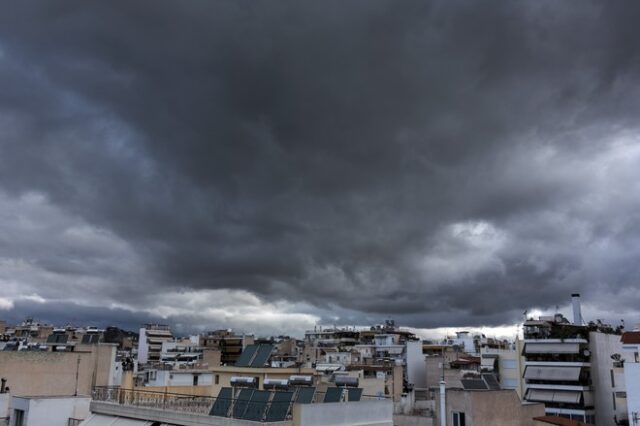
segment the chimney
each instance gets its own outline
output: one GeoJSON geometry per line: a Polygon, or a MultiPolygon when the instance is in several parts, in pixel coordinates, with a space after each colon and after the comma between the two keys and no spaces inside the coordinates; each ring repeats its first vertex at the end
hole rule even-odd
{"type": "Polygon", "coordinates": [[[581,312],[580,298],[580,294],[579,293],[575,293],[571,295],[572,299],[573,315],[573,323],[577,325],[582,325],[583,323],[581,312]]]}

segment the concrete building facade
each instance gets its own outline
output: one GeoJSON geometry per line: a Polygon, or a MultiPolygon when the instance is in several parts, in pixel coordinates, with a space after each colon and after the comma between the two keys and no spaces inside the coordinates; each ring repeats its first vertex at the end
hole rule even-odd
{"type": "Polygon", "coordinates": [[[77,425],[89,415],[89,408],[91,399],[89,396],[61,397],[46,397],[38,396],[36,397],[12,397],[9,409],[10,417],[9,426],[64,426],[77,425]]]}
{"type": "Polygon", "coordinates": [[[116,345],[112,344],[99,344],[79,347],[75,352],[19,351],[0,352],[0,377],[7,378],[7,384],[13,396],[57,396],[90,395],[93,386],[109,386],[113,385],[116,345]]]}

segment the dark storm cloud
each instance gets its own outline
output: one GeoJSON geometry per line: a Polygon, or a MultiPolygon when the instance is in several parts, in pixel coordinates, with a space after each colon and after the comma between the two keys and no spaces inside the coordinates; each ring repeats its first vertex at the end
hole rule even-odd
{"type": "Polygon", "coordinates": [[[32,229],[3,242],[2,257],[29,263],[17,269],[31,292],[49,299],[72,288],[79,302],[107,296],[111,302],[148,307],[150,293],[212,289],[248,290],[268,302],[308,303],[307,309],[322,318],[350,322],[391,314],[415,327],[474,324],[499,324],[511,321],[527,306],[553,307],[578,289],[600,310],[616,302],[625,309],[637,305],[640,296],[627,297],[639,272],[640,236],[637,118],[639,111],[640,40],[636,26],[640,8],[632,3],[584,2],[579,5],[545,1],[528,3],[402,2],[368,1],[352,2],[167,2],[114,4],[106,2],[19,3],[0,15],[0,188],[20,213],[27,193],[45,196],[38,209],[49,208],[86,231],[68,235],[46,226],[53,248],[40,251],[32,229]],[[112,247],[103,261],[94,252],[103,244],[112,247]],[[92,238],[78,247],[78,233],[92,238]],[[94,239],[102,231],[109,242],[94,239]]]}

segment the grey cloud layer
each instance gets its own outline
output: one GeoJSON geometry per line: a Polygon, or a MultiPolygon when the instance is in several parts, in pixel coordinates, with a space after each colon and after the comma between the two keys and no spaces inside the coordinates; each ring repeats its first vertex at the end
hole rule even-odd
{"type": "Polygon", "coordinates": [[[64,243],[43,252],[33,232],[21,232],[0,246],[4,262],[20,260],[36,271],[22,277],[32,292],[53,299],[56,291],[40,277],[48,272],[65,280],[58,291],[65,293],[89,277],[97,283],[91,295],[78,285],[81,300],[105,296],[110,303],[151,307],[158,303],[146,294],[210,289],[247,290],[268,304],[305,304],[307,311],[327,320],[353,322],[376,316],[394,316],[415,327],[509,323],[528,306],[550,307],[578,289],[601,311],[615,303],[632,316],[640,298],[635,291],[640,252],[640,150],[636,133],[640,94],[639,7],[632,3],[584,2],[579,5],[547,1],[526,3],[402,2],[368,0],[352,2],[154,2],[154,7],[139,1],[116,8],[108,2],[20,3],[0,16],[0,188],[6,199],[19,204],[26,194],[37,193],[68,219],[108,235],[109,244],[93,239],[70,256],[64,243]],[[128,263],[99,250],[120,243],[128,263]]]}

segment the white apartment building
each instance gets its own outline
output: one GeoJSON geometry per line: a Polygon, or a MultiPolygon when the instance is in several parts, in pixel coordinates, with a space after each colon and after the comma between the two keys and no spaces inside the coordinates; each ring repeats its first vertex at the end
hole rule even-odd
{"type": "Polygon", "coordinates": [[[627,403],[628,421],[630,426],[640,426],[640,329],[625,333],[621,336],[623,363],[623,370],[626,386],[626,392],[625,394],[627,403]]]}
{"type": "Polygon", "coordinates": [[[574,323],[570,322],[560,314],[549,317],[541,317],[537,320],[529,320],[524,323],[523,344],[525,392],[524,399],[529,402],[544,402],[546,415],[556,415],[588,423],[595,423],[595,404],[591,374],[591,355],[589,347],[589,331],[583,324],[579,311],[574,313],[574,323]]]}
{"type": "Polygon", "coordinates": [[[138,361],[140,364],[155,363],[160,361],[162,350],[162,343],[165,342],[174,340],[169,325],[153,324],[145,324],[145,326],[140,329],[138,347],[138,361]]]}
{"type": "Polygon", "coordinates": [[[537,320],[529,320],[524,323],[524,336],[522,353],[524,357],[524,399],[530,402],[544,402],[547,415],[553,415],[602,426],[612,426],[626,424],[628,418],[626,384],[625,375],[622,369],[622,356],[623,346],[620,341],[619,331],[599,321],[583,324],[578,293],[572,295],[574,320],[570,322],[560,314],[548,317],[541,317],[537,320]]]}

